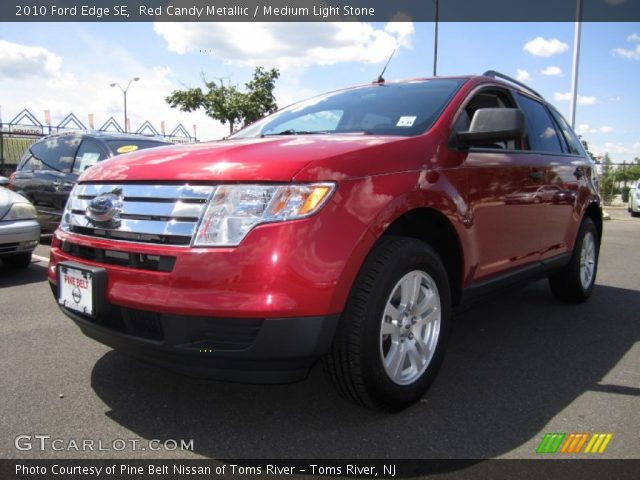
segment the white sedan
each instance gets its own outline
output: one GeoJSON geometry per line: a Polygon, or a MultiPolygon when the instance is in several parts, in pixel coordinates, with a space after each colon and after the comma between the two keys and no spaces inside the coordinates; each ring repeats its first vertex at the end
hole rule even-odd
{"type": "Polygon", "coordinates": [[[0,258],[7,268],[26,268],[30,264],[32,253],[37,245],[40,234],[40,227],[38,222],[35,208],[26,198],[4,187],[9,181],[4,177],[0,177],[0,258]]]}
{"type": "Polygon", "coordinates": [[[629,192],[628,206],[628,210],[632,216],[640,215],[640,181],[636,185],[632,186],[629,192]]]}

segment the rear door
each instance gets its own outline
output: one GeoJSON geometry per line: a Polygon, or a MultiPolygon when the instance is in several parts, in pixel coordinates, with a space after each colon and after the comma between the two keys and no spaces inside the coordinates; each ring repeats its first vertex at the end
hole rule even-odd
{"type": "Polygon", "coordinates": [[[581,145],[578,139],[571,140],[578,145],[570,144],[558,122],[562,121],[565,129],[571,130],[558,113],[558,119],[554,119],[549,109],[539,100],[522,94],[516,93],[517,101],[527,117],[528,137],[532,152],[545,160],[544,175],[540,181],[541,185],[540,201],[544,208],[543,221],[541,225],[541,259],[554,257],[570,249],[577,230],[579,215],[576,205],[581,184],[588,190],[586,182],[588,173],[585,168],[586,159],[580,156],[581,145]]]}

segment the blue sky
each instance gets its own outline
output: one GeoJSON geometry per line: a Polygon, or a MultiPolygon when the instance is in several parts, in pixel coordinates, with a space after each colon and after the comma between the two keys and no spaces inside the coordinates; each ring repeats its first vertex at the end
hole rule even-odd
{"type": "MultiPolygon", "coordinates": [[[[385,75],[388,80],[430,75],[433,67],[433,23],[316,24],[302,23],[259,24],[85,23],[53,24],[14,24],[0,24],[0,103],[3,122],[8,120],[26,106],[42,118],[43,109],[51,110],[54,125],[71,110],[85,122],[89,112],[95,115],[97,128],[111,115],[122,121],[122,94],[108,85],[113,82],[125,83],[136,75],[142,79],[129,90],[129,113],[134,130],[146,119],[158,127],[163,119],[169,132],[180,122],[190,130],[195,123],[200,139],[220,138],[228,129],[200,113],[186,114],[169,108],[162,99],[177,87],[201,85],[201,75],[242,85],[248,79],[255,65],[276,66],[282,70],[275,93],[281,106],[319,93],[375,79],[394,46],[400,46],[385,75]]],[[[480,73],[490,68],[521,78],[545,96],[568,118],[574,23],[440,23],[438,75],[480,73]]],[[[583,23],[582,41],[576,130],[586,138],[595,154],[609,152],[615,161],[631,160],[640,154],[640,23],[583,23]]]]}

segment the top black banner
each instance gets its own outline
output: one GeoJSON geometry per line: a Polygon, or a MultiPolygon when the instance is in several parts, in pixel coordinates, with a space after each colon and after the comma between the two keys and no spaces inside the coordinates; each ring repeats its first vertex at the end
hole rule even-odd
{"type": "Polygon", "coordinates": [[[432,22],[436,20],[446,22],[566,22],[578,20],[588,22],[640,22],[640,0],[284,0],[35,0],[3,0],[0,4],[0,22],[98,22],[156,22],[278,22],[361,21],[376,22],[399,21],[432,22]]]}

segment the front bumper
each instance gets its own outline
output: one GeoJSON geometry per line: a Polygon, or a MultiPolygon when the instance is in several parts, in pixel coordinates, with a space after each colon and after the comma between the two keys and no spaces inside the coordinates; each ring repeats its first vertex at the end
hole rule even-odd
{"type": "MultiPolygon", "coordinates": [[[[339,318],[338,314],[319,317],[285,318],[231,318],[197,317],[152,312],[109,305],[104,313],[95,318],[79,314],[61,306],[61,310],[74,321],[85,335],[114,349],[168,369],[191,376],[221,380],[251,383],[288,383],[304,379],[317,359],[329,350],[339,318]]],[[[57,287],[51,282],[52,291],[57,295],[57,287]]]]}
{"type": "Polygon", "coordinates": [[[37,245],[40,234],[40,226],[36,220],[19,220],[17,221],[10,221],[0,222],[0,255],[6,255],[24,253],[33,251],[37,245]]]}

